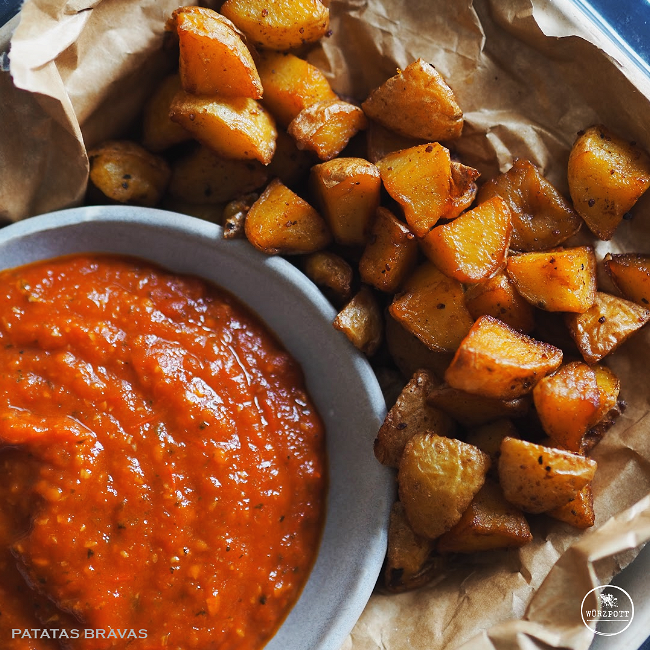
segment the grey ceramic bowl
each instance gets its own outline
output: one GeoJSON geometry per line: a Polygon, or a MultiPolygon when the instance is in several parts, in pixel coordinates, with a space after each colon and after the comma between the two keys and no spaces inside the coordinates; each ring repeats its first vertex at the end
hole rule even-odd
{"type": "Polygon", "coordinates": [[[393,492],[391,474],[374,459],[372,444],[385,412],[384,400],[372,370],[364,357],[331,324],[336,312],[319,291],[304,275],[283,259],[262,255],[245,241],[223,241],[220,227],[188,216],[158,210],[120,206],[92,207],[57,212],[19,222],[0,230],[0,268],[8,268],[64,254],[97,251],[140,256],[173,271],[196,274],[214,282],[236,295],[262,318],[302,366],[309,391],[325,423],[328,439],[329,469],[329,490],[326,522],[318,557],[301,597],[265,650],[338,650],[361,613],[374,587],[385,554],[387,523],[393,492]]]}

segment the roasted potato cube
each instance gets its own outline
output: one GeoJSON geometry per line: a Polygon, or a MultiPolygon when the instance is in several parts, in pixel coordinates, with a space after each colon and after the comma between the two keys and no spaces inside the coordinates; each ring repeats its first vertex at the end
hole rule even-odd
{"type": "Polygon", "coordinates": [[[513,438],[505,438],[502,443],[498,469],[500,482],[505,498],[514,505],[526,512],[535,513],[545,512],[565,505],[575,498],[582,489],[593,479],[597,466],[596,461],[568,451],[552,448],[513,438]]]}
{"type": "Polygon", "coordinates": [[[320,287],[328,298],[337,303],[343,303],[350,299],[353,276],[353,270],[349,263],[337,254],[329,251],[318,251],[308,256],[304,263],[304,272],[316,285],[320,287]]]}
{"type": "Polygon", "coordinates": [[[369,119],[366,134],[366,158],[371,162],[376,163],[387,155],[394,152],[420,145],[424,143],[423,139],[405,137],[369,119]]]}
{"type": "Polygon", "coordinates": [[[554,373],[542,378],[533,389],[533,397],[537,413],[543,428],[555,446],[571,451],[581,451],[583,436],[595,422],[600,403],[600,393],[595,372],[591,367],[579,360],[564,365],[554,373]]]}
{"type": "Polygon", "coordinates": [[[229,202],[240,196],[251,192],[263,186],[268,180],[267,169],[256,160],[236,160],[226,159],[204,146],[199,145],[191,151],[173,161],[171,178],[168,190],[172,197],[192,203],[204,204],[229,202]]]}
{"type": "Polygon", "coordinates": [[[601,240],[609,240],[625,214],[630,211],[639,198],[650,187],[650,159],[646,153],[637,146],[620,138],[600,124],[580,132],[571,150],[568,165],[568,176],[569,188],[575,209],[582,217],[591,231],[601,240]]]}
{"type": "Polygon", "coordinates": [[[635,332],[650,320],[650,311],[635,303],[603,292],[597,292],[594,304],[589,310],[581,314],[569,313],[565,315],[565,322],[585,361],[590,364],[596,363],[617,348],[635,332]]]}
{"type": "Polygon", "coordinates": [[[265,49],[284,51],[317,41],[329,30],[329,10],[318,0],[286,0],[282,2],[270,3],[266,0],[227,0],[220,8],[221,13],[233,22],[255,45],[265,49]]]}
{"type": "Polygon", "coordinates": [[[520,437],[516,428],[512,421],[506,418],[503,418],[477,426],[468,431],[465,440],[489,455],[492,463],[491,468],[496,473],[500,454],[500,450],[503,439],[507,437],[518,438],[520,437]]]}
{"type": "Polygon", "coordinates": [[[436,542],[415,533],[408,522],[403,504],[396,500],[391,510],[388,533],[388,542],[384,575],[384,580],[387,590],[393,593],[402,592],[422,586],[430,581],[444,569],[445,562],[441,556],[432,555],[436,542]]]}
{"type": "Polygon", "coordinates": [[[417,337],[405,328],[387,312],[385,319],[385,335],[387,348],[390,355],[395,364],[405,378],[410,378],[419,368],[425,368],[433,371],[437,377],[442,377],[453,356],[453,352],[445,352],[432,350],[428,347],[417,337]]]}
{"type": "Polygon", "coordinates": [[[479,191],[478,200],[482,202],[493,196],[500,196],[507,201],[511,209],[513,228],[511,248],[520,251],[541,251],[556,247],[579,231],[583,221],[565,199],[541,174],[536,166],[524,159],[516,159],[509,170],[486,182],[479,191]]]}
{"type": "Polygon", "coordinates": [[[532,305],[517,292],[506,273],[503,271],[486,280],[469,286],[465,294],[465,303],[472,317],[476,319],[484,315],[489,315],[501,320],[514,329],[527,334],[532,331],[535,325],[534,311],[532,305]]]}
{"type": "Polygon", "coordinates": [[[90,166],[90,182],[103,196],[116,202],[149,207],[158,205],[167,187],[171,174],[168,164],[162,157],[152,154],[136,143],[129,141],[107,141],[88,151],[90,166]]]}
{"type": "Polygon", "coordinates": [[[446,382],[453,387],[493,398],[509,400],[530,392],[534,386],[543,376],[559,367],[562,361],[562,351],[549,344],[531,338],[511,328],[501,321],[490,316],[483,316],[477,320],[461,343],[445,375],[446,382]]]}
{"type": "Polygon", "coordinates": [[[650,305],[650,255],[644,255],[631,253],[623,254],[613,254],[608,253],[603,260],[605,269],[612,281],[623,297],[644,306],[650,305]]]}
{"type": "Polygon", "coordinates": [[[450,195],[451,207],[446,217],[451,219],[460,214],[470,207],[477,195],[478,188],[476,182],[480,174],[476,169],[462,164],[456,161],[452,160],[450,165],[451,173],[451,191],[450,195]]]}
{"type": "Polygon", "coordinates": [[[390,196],[401,205],[407,222],[414,233],[419,237],[424,237],[442,217],[450,218],[455,217],[452,193],[452,182],[451,161],[449,151],[437,143],[430,143],[417,146],[390,154],[376,163],[380,171],[383,184],[390,196]]]}
{"type": "Polygon", "coordinates": [[[400,287],[413,270],[417,262],[419,249],[417,240],[414,235],[406,225],[400,221],[387,209],[380,207],[377,211],[369,240],[366,245],[359,263],[359,270],[362,281],[382,291],[395,293],[400,287]]]}
{"type": "Polygon", "coordinates": [[[578,492],[576,496],[569,503],[551,510],[546,513],[548,516],[571,525],[578,528],[585,529],[594,525],[595,521],[595,516],[593,504],[593,493],[591,484],[588,484],[578,492]]]}
{"type": "Polygon", "coordinates": [[[277,132],[273,118],[255,99],[242,97],[230,98],[217,96],[202,97],[180,92],[175,96],[170,109],[170,118],[188,131],[200,142],[222,156],[237,159],[256,159],[266,165],[270,162],[274,154],[277,132]]]}
{"type": "Polygon", "coordinates": [[[323,100],[336,100],[337,96],[331,88],[324,74],[316,67],[310,63],[290,53],[267,51],[262,53],[258,65],[258,69],[264,90],[264,96],[263,103],[275,117],[279,124],[286,128],[293,119],[304,109],[313,104],[323,100]]]}
{"type": "Polygon", "coordinates": [[[223,210],[223,239],[245,239],[245,220],[248,212],[254,203],[260,196],[255,193],[250,193],[228,203],[223,210]]]}
{"type": "Polygon", "coordinates": [[[345,148],[349,141],[357,132],[366,128],[367,122],[362,110],[353,104],[337,99],[330,99],[314,103],[302,110],[291,122],[287,128],[287,132],[294,138],[299,148],[314,151],[321,160],[330,160],[335,157],[345,148]]]}
{"type": "Polygon", "coordinates": [[[499,197],[494,197],[462,214],[452,221],[435,227],[421,240],[422,249],[428,258],[446,275],[466,283],[479,282],[493,275],[505,265],[512,228],[509,208],[506,202],[499,197]]]}
{"type": "Polygon", "coordinates": [[[399,496],[404,506],[409,523],[415,532],[428,538],[435,539],[456,525],[476,494],[484,484],[490,461],[488,456],[475,447],[459,440],[418,432],[407,442],[400,462],[398,474],[399,496]]]}
{"type": "Polygon", "coordinates": [[[246,237],[255,247],[267,254],[294,254],[311,253],[326,247],[331,242],[331,236],[325,222],[315,209],[275,178],[268,186],[248,212],[245,224],[246,237]]]}
{"type": "Polygon", "coordinates": [[[436,546],[438,553],[467,553],[504,548],[520,547],[530,542],[532,538],[529,526],[522,512],[506,500],[498,483],[488,479],[476,495],[458,523],[439,538],[436,546]]]}
{"type": "Polygon", "coordinates": [[[388,413],[375,439],[374,448],[375,455],[382,464],[397,468],[399,464],[404,448],[409,439],[419,432],[430,433],[446,437],[453,436],[455,429],[454,424],[449,416],[435,407],[429,405],[426,398],[431,388],[439,383],[433,374],[429,371],[422,369],[417,371],[403,389],[393,406],[388,413]]]}
{"type": "Polygon", "coordinates": [[[166,77],[158,86],[144,107],[142,126],[142,144],[148,151],[159,152],[192,138],[189,132],[171,120],[169,115],[171,103],[175,96],[181,89],[181,82],[178,74],[174,73],[166,77]]]}
{"type": "Polygon", "coordinates": [[[613,371],[605,365],[597,364],[592,366],[596,379],[599,395],[599,406],[594,418],[590,424],[592,427],[603,420],[611,411],[617,408],[618,400],[620,389],[620,381],[613,371]]]}
{"type": "Polygon", "coordinates": [[[267,168],[268,170],[269,178],[277,177],[286,185],[292,188],[296,188],[300,186],[307,180],[312,166],[318,161],[316,156],[312,152],[298,149],[295,140],[284,131],[279,131],[277,136],[275,152],[272,159],[267,168]]]}
{"type": "Polygon", "coordinates": [[[527,396],[509,400],[494,399],[471,393],[454,388],[448,385],[441,385],[430,390],[427,399],[429,403],[445,412],[462,425],[466,427],[474,427],[492,422],[504,418],[517,418],[526,416],[530,409],[531,399],[527,396]]]}
{"type": "Polygon", "coordinates": [[[431,349],[446,352],[455,350],[471,328],[473,321],[465,305],[462,286],[457,280],[447,277],[430,262],[425,262],[414,271],[404,284],[402,292],[395,296],[389,308],[390,314],[408,330],[415,335],[431,349]]]}
{"type": "Polygon", "coordinates": [[[412,138],[419,138],[430,141],[451,140],[460,137],[463,127],[463,114],[451,89],[437,70],[430,64],[419,58],[394,76],[372,91],[362,106],[365,113],[372,119],[401,135],[412,138]]]}
{"type": "Polygon", "coordinates": [[[235,97],[248,97],[259,100],[262,96],[262,84],[252,55],[235,27],[228,19],[209,8],[196,6],[184,6],[174,11],[168,25],[177,32],[179,43],[179,71],[183,89],[189,93],[201,95],[219,95],[235,97]]]}
{"type": "Polygon", "coordinates": [[[334,327],[345,334],[355,347],[368,356],[372,356],[380,346],[383,336],[383,321],[380,307],[374,293],[369,287],[364,285],[337,315],[333,323],[334,327]]]}
{"type": "Polygon", "coordinates": [[[520,255],[513,255],[508,258],[506,271],[520,295],[537,307],[549,311],[574,312],[581,313],[587,311],[594,303],[596,291],[596,259],[592,247],[584,246],[555,251],[524,253],[520,255]]]}
{"type": "Polygon", "coordinates": [[[345,245],[363,245],[367,242],[380,199],[381,179],[377,167],[368,161],[358,158],[350,158],[342,157],[316,165],[311,170],[311,186],[316,199],[316,203],[328,224],[336,242],[345,245]]]}

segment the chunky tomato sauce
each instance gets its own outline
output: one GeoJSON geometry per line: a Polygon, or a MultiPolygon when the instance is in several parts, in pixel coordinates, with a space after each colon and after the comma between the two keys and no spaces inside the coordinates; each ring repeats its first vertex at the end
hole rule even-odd
{"type": "Polygon", "coordinates": [[[323,521],[326,476],[323,426],[304,388],[300,369],[255,317],[231,296],[195,278],[173,276],[137,259],[99,255],[66,257],[0,273],[0,647],[6,650],[65,648],[92,650],[97,648],[234,650],[259,648],[270,638],[297,598],[315,558],[323,521]]]}

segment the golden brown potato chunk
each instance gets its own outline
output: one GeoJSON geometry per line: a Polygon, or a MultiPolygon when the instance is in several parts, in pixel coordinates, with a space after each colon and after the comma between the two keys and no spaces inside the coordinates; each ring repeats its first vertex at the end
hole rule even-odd
{"type": "Polygon", "coordinates": [[[494,197],[465,212],[452,221],[435,227],[421,240],[422,249],[430,260],[446,275],[466,283],[479,282],[493,275],[505,265],[512,228],[509,206],[501,197],[494,197]]]}
{"type": "Polygon", "coordinates": [[[311,253],[326,247],[331,242],[331,236],[325,222],[315,209],[275,178],[268,186],[247,214],[245,225],[246,238],[257,248],[266,254],[292,254],[311,253]]]}
{"type": "Polygon", "coordinates": [[[536,166],[524,159],[516,159],[510,169],[485,183],[479,191],[478,200],[481,202],[495,195],[500,196],[508,202],[512,212],[513,230],[511,244],[512,249],[520,251],[540,251],[556,247],[578,231],[583,222],[570,205],[541,174],[536,166]]]}
{"type": "Polygon", "coordinates": [[[599,407],[590,426],[592,426],[602,421],[611,411],[617,407],[620,388],[620,381],[613,371],[605,365],[599,364],[591,366],[595,373],[597,385],[599,393],[599,407]]]}
{"type": "Polygon", "coordinates": [[[463,114],[451,89],[437,70],[430,64],[419,58],[374,90],[370,94],[362,106],[365,113],[372,119],[401,135],[412,138],[419,138],[430,141],[451,140],[461,136],[463,125],[463,114]]]}
{"type": "Polygon", "coordinates": [[[532,331],[535,325],[534,311],[532,305],[518,293],[506,273],[503,271],[486,280],[469,286],[465,294],[465,303],[472,317],[476,319],[483,315],[489,315],[501,320],[514,329],[527,334],[532,331]]]}
{"type": "Polygon", "coordinates": [[[506,500],[498,483],[488,479],[476,495],[458,523],[439,538],[436,548],[439,553],[473,553],[479,551],[507,548],[520,547],[530,542],[532,538],[529,526],[522,512],[506,500]]]}
{"type": "Polygon", "coordinates": [[[402,292],[395,296],[389,308],[390,314],[409,331],[415,335],[431,349],[446,352],[455,350],[471,328],[473,321],[465,305],[462,286],[458,281],[445,275],[429,262],[425,262],[414,271],[404,284],[402,292]]]}
{"type": "Polygon", "coordinates": [[[337,99],[329,99],[314,103],[302,110],[291,122],[287,128],[287,132],[295,139],[299,148],[314,151],[321,160],[330,160],[335,157],[345,148],[349,141],[357,132],[366,128],[367,122],[362,110],[353,104],[337,99]]]}
{"type": "Polygon", "coordinates": [[[340,303],[347,301],[350,297],[353,277],[353,270],[349,263],[341,257],[330,251],[318,251],[306,257],[304,264],[304,272],[316,285],[320,287],[328,298],[340,303]]]}
{"type": "Polygon", "coordinates": [[[492,463],[491,468],[496,473],[502,440],[507,437],[518,438],[520,437],[516,428],[512,421],[506,418],[502,418],[497,420],[480,425],[468,431],[465,440],[470,444],[474,445],[489,455],[492,463]]]}
{"type": "Polygon", "coordinates": [[[513,438],[505,438],[502,443],[499,464],[499,477],[505,498],[514,505],[526,512],[535,513],[545,512],[566,505],[593,479],[597,466],[595,461],[571,452],[552,448],[513,438]]]}
{"type": "Polygon", "coordinates": [[[438,381],[430,371],[422,369],[417,371],[403,389],[393,406],[388,413],[375,439],[374,448],[375,455],[382,464],[397,468],[399,464],[404,448],[409,439],[419,432],[425,433],[430,432],[440,436],[449,437],[454,434],[454,424],[449,416],[435,407],[429,405],[426,398],[431,388],[438,385],[438,381]]]}
{"type": "Polygon", "coordinates": [[[543,428],[555,446],[577,452],[581,450],[583,437],[589,428],[595,423],[600,403],[600,393],[597,382],[596,374],[592,368],[583,362],[575,361],[564,365],[554,373],[542,378],[533,389],[533,396],[536,410],[543,428]]]}
{"type": "Polygon", "coordinates": [[[625,298],[644,306],[650,305],[650,255],[645,255],[632,253],[622,254],[608,254],[604,257],[604,266],[613,283],[625,298]]]}
{"type": "Polygon", "coordinates": [[[383,320],[379,304],[373,292],[369,287],[364,285],[337,315],[333,323],[334,327],[345,334],[355,347],[368,356],[372,356],[378,349],[383,337],[383,320]]]}
{"type": "Polygon", "coordinates": [[[637,146],[618,137],[601,125],[596,125],[579,134],[571,150],[568,165],[568,176],[569,188],[574,206],[589,228],[601,240],[609,240],[625,214],[630,210],[650,185],[650,157],[637,146]]]}
{"type": "Polygon", "coordinates": [[[262,53],[258,65],[258,69],[264,90],[263,104],[267,107],[281,125],[286,128],[293,119],[304,109],[313,104],[323,100],[335,100],[337,97],[323,73],[309,62],[290,53],[267,51],[262,53]]]}
{"type": "Polygon", "coordinates": [[[650,320],[650,311],[635,303],[603,292],[597,292],[594,304],[589,310],[581,314],[565,314],[565,321],[573,338],[586,362],[592,364],[597,362],[614,350],[650,320]]]}
{"type": "Polygon", "coordinates": [[[433,555],[435,542],[415,533],[408,522],[403,504],[396,500],[391,510],[388,534],[388,543],[384,573],[384,579],[387,590],[393,593],[403,592],[424,585],[444,569],[445,563],[442,557],[433,555]]]}
{"type": "Polygon", "coordinates": [[[316,165],[312,168],[310,177],[311,187],[316,198],[316,203],[328,224],[336,242],[345,245],[363,245],[367,242],[380,199],[381,181],[379,171],[375,165],[363,159],[343,157],[316,165]]]}
{"type": "Polygon", "coordinates": [[[142,206],[154,206],[159,203],[168,184],[171,172],[167,163],[162,157],[152,154],[136,143],[129,141],[107,141],[88,151],[90,166],[90,183],[106,197],[116,202],[142,206]]]}
{"type": "Polygon", "coordinates": [[[171,179],[168,192],[175,198],[189,202],[206,204],[227,202],[262,187],[268,180],[267,169],[257,161],[249,161],[225,159],[204,146],[197,146],[195,149],[173,161],[171,179]]]}
{"type": "Polygon", "coordinates": [[[397,291],[415,267],[418,257],[418,243],[414,235],[406,225],[400,221],[387,209],[380,207],[377,211],[368,242],[359,261],[359,270],[362,281],[382,291],[393,293],[397,291]]]}
{"type": "Polygon", "coordinates": [[[248,97],[259,100],[262,96],[262,84],[251,53],[233,24],[223,16],[209,8],[196,6],[185,6],[174,11],[168,25],[176,31],[179,41],[179,72],[184,90],[190,93],[204,95],[212,95],[216,94],[234,97],[248,97]]]}
{"type": "Polygon", "coordinates": [[[562,351],[549,344],[531,338],[509,327],[501,321],[490,316],[483,316],[477,320],[461,343],[445,375],[445,379],[449,385],[462,390],[498,399],[510,400],[531,391],[536,383],[545,375],[559,367],[562,361],[562,351]]]}
{"type": "Polygon", "coordinates": [[[246,237],[245,232],[245,219],[251,207],[260,196],[256,193],[251,193],[229,202],[224,208],[223,213],[223,239],[243,239],[246,237]]]}
{"type": "Polygon", "coordinates": [[[257,46],[268,49],[282,51],[296,48],[307,43],[315,42],[325,35],[329,28],[329,10],[318,0],[287,0],[271,3],[266,0],[227,0],[220,8],[221,13],[229,19],[257,46]]]}
{"type": "Polygon", "coordinates": [[[526,253],[510,256],[505,270],[521,296],[537,307],[549,311],[574,312],[581,313],[587,311],[594,303],[596,291],[596,259],[592,247],[584,246],[555,251],[526,253]]]}
{"type": "Polygon", "coordinates": [[[577,493],[575,498],[565,505],[551,510],[546,513],[548,516],[571,525],[578,528],[585,529],[594,525],[595,521],[595,516],[593,504],[593,493],[591,484],[589,484],[577,493]]]}
{"type": "Polygon", "coordinates": [[[171,120],[169,116],[171,103],[175,96],[181,89],[181,83],[179,74],[175,73],[166,77],[158,86],[144,107],[142,127],[142,144],[148,150],[154,152],[160,152],[176,144],[189,140],[191,136],[189,132],[171,120]]]}
{"type": "Polygon", "coordinates": [[[207,97],[195,96],[185,92],[180,92],[175,96],[170,109],[170,118],[188,131],[200,142],[222,156],[237,159],[255,159],[267,165],[274,155],[277,132],[273,118],[255,99],[242,97],[230,98],[217,96],[207,97]]]}
{"type": "Polygon", "coordinates": [[[407,442],[399,465],[398,480],[400,500],[404,505],[408,520],[415,532],[428,538],[435,539],[458,523],[462,515],[484,483],[490,464],[489,457],[477,448],[458,440],[419,432],[407,442]]]}

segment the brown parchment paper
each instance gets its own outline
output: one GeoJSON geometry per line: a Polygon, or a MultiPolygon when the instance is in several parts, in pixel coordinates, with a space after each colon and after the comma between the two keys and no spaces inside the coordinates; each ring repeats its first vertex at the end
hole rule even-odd
{"type": "MultiPolygon", "coordinates": [[[[456,92],[466,120],[463,137],[451,146],[464,163],[479,168],[484,179],[509,167],[514,157],[524,156],[536,163],[547,177],[566,193],[566,161],[577,130],[599,121],[650,151],[650,80],[628,65],[614,46],[557,0],[331,0],[332,34],[309,57],[327,73],[336,92],[361,100],[377,85],[419,56],[435,64],[456,92]]],[[[586,534],[542,517],[533,519],[534,541],[524,549],[480,554],[454,566],[433,584],[415,592],[397,595],[374,594],[342,650],[473,649],[588,648],[593,634],[580,621],[580,601],[592,587],[606,583],[635,557],[650,535],[650,390],[646,376],[650,363],[650,331],[646,327],[614,354],[609,362],[621,379],[627,410],[593,453],[600,466],[594,483],[596,527],[586,534]]],[[[177,0],[26,0],[10,49],[10,73],[0,71],[0,216],[10,221],[77,204],[83,199],[88,171],[86,149],[104,138],[122,136],[170,62],[162,47],[164,19],[181,3],[177,0]]],[[[633,220],[624,222],[611,242],[596,243],[599,259],[608,251],[650,252],[650,198],[646,197],[635,207],[633,220]]]]}

